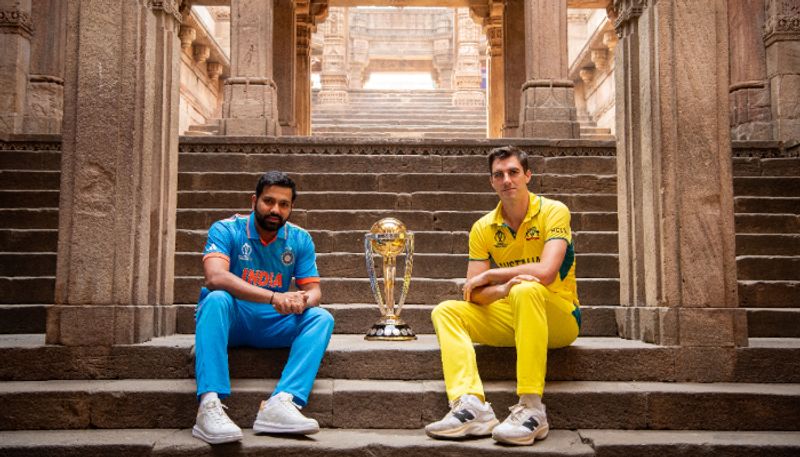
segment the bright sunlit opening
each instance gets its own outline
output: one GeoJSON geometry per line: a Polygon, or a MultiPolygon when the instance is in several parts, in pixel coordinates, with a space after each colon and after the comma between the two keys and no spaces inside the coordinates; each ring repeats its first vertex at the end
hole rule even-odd
{"type": "Polygon", "coordinates": [[[394,73],[386,72],[376,72],[371,74],[368,80],[364,85],[364,89],[397,90],[415,89],[416,90],[431,90],[435,89],[435,85],[430,73],[420,72],[398,72],[394,73]]]}

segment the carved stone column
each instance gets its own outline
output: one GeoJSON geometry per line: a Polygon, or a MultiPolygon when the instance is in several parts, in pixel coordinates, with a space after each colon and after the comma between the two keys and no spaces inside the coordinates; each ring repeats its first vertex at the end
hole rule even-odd
{"type": "Polygon", "coordinates": [[[766,47],[766,72],[769,82],[773,128],[773,138],[782,141],[797,141],[800,137],[800,72],[800,6],[796,1],[766,0],[766,13],[763,40],[766,47]]]}
{"type": "Polygon", "coordinates": [[[369,41],[367,35],[367,25],[366,16],[357,14],[354,9],[350,9],[348,46],[349,50],[349,63],[348,68],[350,89],[362,89],[365,82],[365,71],[369,64],[369,41]]]}
{"type": "MultiPolygon", "coordinates": [[[[718,0],[699,2],[661,0],[649,6],[646,0],[614,0],[617,17],[615,25],[620,36],[615,64],[620,257],[620,291],[619,328],[624,337],[662,344],[692,347],[731,347],[747,345],[746,313],[738,308],[737,294],[733,197],[728,98],[728,38],[726,1],[718,0]]],[[[710,371],[732,370],[729,358],[709,357],[710,371]]]]}
{"type": "Polygon", "coordinates": [[[433,47],[433,65],[436,72],[436,87],[440,89],[451,89],[453,85],[454,49],[453,43],[454,19],[451,15],[443,15],[437,19],[433,47]]]}
{"type": "Polygon", "coordinates": [[[764,0],[753,0],[749,1],[733,1],[728,3],[728,13],[730,48],[730,123],[732,140],[771,140],[773,135],[771,117],[769,82],[766,75],[766,53],[762,35],[764,28],[765,7],[764,0]]]}
{"type": "Polygon", "coordinates": [[[488,71],[487,97],[488,101],[488,138],[499,138],[503,136],[502,128],[505,118],[505,75],[503,27],[503,1],[492,1],[490,15],[484,26],[487,35],[488,71]]]}
{"type": "Polygon", "coordinates": [[[528,138],[579,138],[579,132],[574,99],[573,82],[568,75],[567,26],[567,0],[524,0],[525,28],[525,65],[526,81],[523,86],[520,113],[520,136],[528,138]]]}
{"type": "Polygon", "coordinates": [[[504,35],[503,33],[505,96],[505,116],[501,134],[505,138],[519,136],[520,102],[522,98],[522,93],[521,89],[526,80],[525,69],[525,24],[524,1],[511,1],[506,3],[503,19],[504,35]]]}
{"type": "Polygon", "coordinates": [[[312,28],[311,19],[305,11],[304,14],[298,14],[296,28],[296,54],[295,87],[296,91],[295,96],[295,118],[297,126],[296,135],[311,136],[311,84],[310,80],[311,72],[311,44],[312,28]]]}
{"type": "Polygon", "coordinates": [[[60,133],[63,113],[63,97],[64,59],[66,35],[66,2],[55,0],[32,0],[32,15],[35,33],[32,38],[31,49],[30,71],[27,90],[26,112],[24,122],[24,132],[29,133],[60,133]]]}
{"type": "Polygon", "coordinates": [[[274,66],[274,76],[277,87],[279,120],[282,135],[295,135],[297,127],[295,119],[295,63],[296,53],[295,46],[296,40],[294,0],[274,0],[275,13],[273,34],[274,66]]]}
{"type": "Polygon", "coordinates": [[[456,66],[454,76],[454,83],[453,106],[485,106],[485,95],[481,88],[481,74],[479,50],[480,28],[470,17],[468,8],[458,8],[457,13],[457,31],[458,41],[457,45],[458,53],[456,57],[456,66]]]}
{"type": "Polygon", "coordinates": [[[277,91],[273,76],[273,0],[231,0],[231,77],[224,81],[224,91],[223,117],[220,124],[222,135],[260,135],[275,136],[280,134],[277,91]]]}
{"type": "Polygon", "coordinates": [[[31,0],[0,0],[0,134],[22,133],[26,107],[31,47],[31,38],[34,28],[31,12],[31,0]]]}
{"type": "Polygon", "coordinates": [[[63,142],[55,305],[48,310],[47,343],[80,346],[105,346],[140,342],[174,331],[174,308],[163,306],[172,302],[175,212],[177,189],[177,145],[178,55],[180,43],[177,33],[180,15],[175,1],[132,0],[105,2],[103,8],[94,8],[96,1],[72,0],[67,3],[67,26],[63,142]]]}
{"type": "Polygon", "coordinates": [[[324,38],[322,62],[322,70],[320,74],[320,80],[321,88],[318,94],[317,103],[322,104],[331,104],[340,105],[348,103],[347,44],[346,34],[347,26],[347,16],[345,8],[330,8],[327,21],[322,24],[322,33],[324,38]]]}

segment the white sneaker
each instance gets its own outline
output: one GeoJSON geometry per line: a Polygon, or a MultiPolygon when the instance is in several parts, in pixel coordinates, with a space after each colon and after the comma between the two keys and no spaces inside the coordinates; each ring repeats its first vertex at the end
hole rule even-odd
{"type": "Polygon", "coordinates": [[[425,428],[426,434],[433,438],[459,438],[467,436],[486,436],[492,433],[493,429],[498,423],[490,403],[484,403],[476,396],[467,394],[460,397],[451,404],[451,410],[439,421],[429,424],[425,428]]]}
{"type": "Polygon", "coordinates": [[[227,408],[217,399],[206,402],[199,407],[196,419],[196,423],[193,428],[192,435],[210,444],[217,444],[238,441],[243,437],[241,429],[228,417],[223,408],[227,408]]]}
{"type": "Polygon", "coordinates": [[[299,408],[293,401],[293,396],[285,392],[280,392],[266,401],[262,401],[253,428],[254,432],[269,433],[276,433],[299,434],[307,435],[319,432],[319,425],[316,420],[303,416],[299,410],[299,408]]]}
{"type": "Polygon", "coordinates": [[[533,444],[535,440],[541,440],[546,438],[549,432],[549,426],[543,404],[541,411],[536,409],[530,408],[520,403],[509,408],[511,412],[503,423],[494,428],[492,434],[492,438],[497,441],[503,443],[519,445],[529,445],[533,444]]]}

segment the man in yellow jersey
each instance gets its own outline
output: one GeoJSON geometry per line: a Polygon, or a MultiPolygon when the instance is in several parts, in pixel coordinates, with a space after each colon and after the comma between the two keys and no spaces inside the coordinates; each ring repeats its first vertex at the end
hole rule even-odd
{"type": "Polygon", "coordinates": [[[469,259],[466,282],[463,288],[463,300],[444,301],[433,310],[432,318],[441,349],[445,384],[451,410],[442,420],[426,425],[426,433],[433,438],[454,438],[491,435],[496,441],[527,446],[547,436],[549,427],[542,399],[545,380],[547,349],[568,346],[577,338],[580,325],[580,315],[575,276],[575,261],[568,208],[563,203],[529,193],[527,186],[531,178],[526,152],[510,145],[492,150],[489,155],[490,183],[501,200],[496,209],[479,219],[472,227],[469,237],[469,259]],[[517,348],[517,393],[520,399],[504,422],[499,425],[490,404],[486,402],[477,367],[473,343],[517,348]],[[491,268],[490,260],[498,267],[491,268]]]}

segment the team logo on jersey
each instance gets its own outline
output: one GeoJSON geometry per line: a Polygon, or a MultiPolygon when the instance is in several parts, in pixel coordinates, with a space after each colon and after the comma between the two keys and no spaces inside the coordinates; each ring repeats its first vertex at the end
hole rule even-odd
{"type": "Polygon", "coordinates": [[[526,241],[534,240],[538,240],[540,237],[540,233],[537,227],[533,226],[535,227],[531,227],[526,231],[525,236],[526,241]]]}
{"type": "Polygon", "coordinates": [[[281,260],[284,265],[287,266],[292,265],[294,262],[294,255],[291,249],[287,248],[283,253],[281,256],[281,260]]]}
{"type": "Polygon", "coordinates": [[[248,242],[242,245],[242,246],[240,255],[238,256],[239,260],[246,261],[250,261],[251,257],[252,249],[248,242]]]}
{"type": "Polygon", "coordinates": [[[495,242],[495,247],[501,248],[506,246],[505,239],[506,241],[506,236],[502,229],[498,229],[495,234],[494,236],[495,242]]]}

